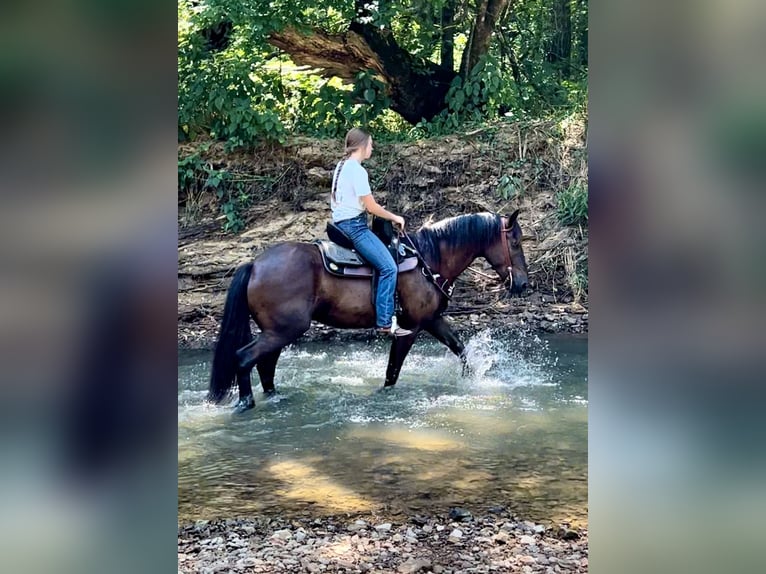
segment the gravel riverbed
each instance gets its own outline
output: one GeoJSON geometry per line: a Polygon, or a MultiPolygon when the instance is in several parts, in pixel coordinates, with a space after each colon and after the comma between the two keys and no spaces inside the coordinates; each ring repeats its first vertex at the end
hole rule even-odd
{"type": "Polygon", "coordinates": [[[520,520],[502,508],[494,509],[483,516],[474,516],[461,508],[454,508],[445,516],[412,516],[404,523],[373,517],[335,516],[316,518],[308,517],[291,519],[261,517],[252,519],[203,520],[178,526],[178,565],[179,573],[327,573],[411,574],[506,573],[555,573],[588,571],[588,539],[586,530],[571,528],[566,524],[551,526],[520,520]]]}

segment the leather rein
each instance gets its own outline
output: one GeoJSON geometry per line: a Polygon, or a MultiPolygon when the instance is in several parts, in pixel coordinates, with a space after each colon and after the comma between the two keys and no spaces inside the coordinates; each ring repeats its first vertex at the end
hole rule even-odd
{"type": "Polygon", "coordinates": [[[506,228],[506,224],[507,222],[505,217],[500,217],[501,225],[501,237],[502,249],[506,264],[506,268],[508,271],[508,277],[503,283],[508,281],[512,281],[512,266],[510,252],[510,248],[508,244],[507,233],[513,230],[510,228],[506,228]]]}

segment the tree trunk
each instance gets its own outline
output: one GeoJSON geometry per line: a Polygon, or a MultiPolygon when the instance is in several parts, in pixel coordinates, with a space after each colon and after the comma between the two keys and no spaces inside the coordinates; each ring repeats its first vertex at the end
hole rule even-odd
{"type": "Polygon", "coordinates": [[[498,21],[511,0],[480,0],[475,21],[469,36],[468,44],[462,56],[460,73],[465,79],[482,56],[488,51],[493,32],[498,21]]]}
{"type": "MultiPolygon", "coordinates": [[[[579,26],[578,41],[579,46],[578,61],[579,65],[584,68],[588,65],[588,20],[586,17],[584,21],[580,20],[578,22],[579,26]]],[[[585,5],[587,0],[578,0],[581,6],[585,5]]]]}
{"type": "Polygon", "coordinates": [[[441,56],[440,60],[442,67],[450,70],[454,70],[454,27],[455,5],[456,0],[447,0],[442,8],[441,21],[441,28],[442,32],[441,39],[441,56]]]}
{"type": "Polygon", "coordinates": [[[571,53],[572,42],[571,33],[571,9],[570,4],[572,0],[555,0],[554,8],[552,14],[552,24],[554,33],[549,46],[547,59],[550,62],[558,65],[561,71],[562,77],[566,78],[570,77],[571,53]]]}
{"type": "Polygon", "coordinates": [[[451,83],[455,76],[455,72],[423,59],[416,58],[398,46],[389,30],[380,30],[372,25],[353,22],[346,33],[334,35],[319,31],[314,31],[308,34],[289,28],[273,33],[269,36],[269,43],[288,53],[296,64],[307,65],[320,69],[325,75],[336,76],[348,81],[353,81],[357,73],[364,70],[373,70],[386,87],[388,96],[392,102],[391,108],[413,125],[424,119],[430,120],[441,112],[446,106],[444,99],[451,83]]]}

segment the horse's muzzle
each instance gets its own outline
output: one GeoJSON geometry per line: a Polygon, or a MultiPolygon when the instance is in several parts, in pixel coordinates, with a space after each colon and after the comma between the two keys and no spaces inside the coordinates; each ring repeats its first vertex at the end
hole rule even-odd
{"type": "Polygon", "coordinates": [[[509,290],[509,294],[516,296],[522,295],[526,291],[528,287],[528,283],[527,279],[517,279],[508,277],[507,283],[509,290]]]}

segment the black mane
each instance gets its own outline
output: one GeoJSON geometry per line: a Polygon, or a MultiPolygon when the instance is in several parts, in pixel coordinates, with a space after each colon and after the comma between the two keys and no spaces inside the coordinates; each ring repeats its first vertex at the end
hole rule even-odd
{"type": "Polygon", "coordinates": [[[444,242],[448,250],[466,246],[468,244],[473,245],[479,253],[490,245],[498,238],[501,228],[501,217],[495,214],[485,212],[448,218],[437,222],[424,225],[412,237],[413,242],[421,254],[430,265],[437,267],[441,264],[440,242],[444,242]]]}

